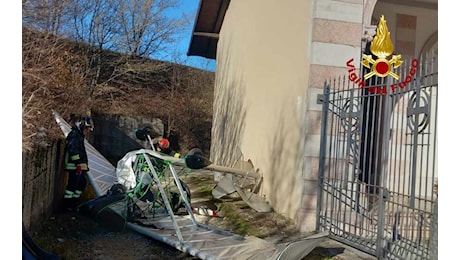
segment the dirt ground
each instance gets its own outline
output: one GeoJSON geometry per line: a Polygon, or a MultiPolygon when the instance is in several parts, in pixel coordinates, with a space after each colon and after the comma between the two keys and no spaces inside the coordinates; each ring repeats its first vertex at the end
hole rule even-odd
{"type": "MultiPolygon", "coordinates": [[[[42,230],[31,235],[35,242],[46,251],[57,255],[64,259],[199,259],[177,250],[167,245],[133,231],[128,230],[114,232],[107,229],[104,225],[76,212],[54,214],[43,226],[42,230]]],[[[220,216],[211,217],[195,214],[197,221],[218,228],[227,230],[237,234],[256,236],[271,241],[286,241],[301,237],[303,235],[296,231],[294,223],[287,218],[274,212],[266,213],[259,213],[250,207],[240,199],[218,200],[212,198],[211,191],[215,184],[213,176],[209,174],[190,174],[184,180],[191,189],[192,199],[192,207],[209,208],[218,210],[220,216]]],[[[313,252],[305,259],[335,259],[319,257],[313,252]]]]}

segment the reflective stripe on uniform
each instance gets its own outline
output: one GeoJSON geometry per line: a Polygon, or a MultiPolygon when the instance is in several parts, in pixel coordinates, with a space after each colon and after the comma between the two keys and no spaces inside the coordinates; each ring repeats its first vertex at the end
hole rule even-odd
{"type": "Polygon", "coordinates": [[[76,170],[76,165],[72,163],[69,163],[65,165],[65,169],[68,170],[76,170]]]}
{"type": "Polygon", "coordinates": [[[73,193],[73,198],[79,198],[82,192],[83,191],[76,190],[74,194],[73,193]]]}
{"type": "Polygon", "coordinates": [[[80,165],[82,170],[87,171],[88,169],[88,165],[85,163],[81,163],[80,165]]]}
{"type": "Polygon", "coordinates": [[[65,190],[64,197],[64,198],[69,199],[69,198],[73,198],[74,194],[74,192],[67,190],[65,190]]]}
{"type": "Polygon", "coordinates": [[[79,154],[75,154],[77,155],[73,155],[69,158],[71,158],[71,160],[75,161],[80,159],[80,158],[79,154]]]}
{"type": "Polygon", "coordinates": [[[76,165],[73,163],[69,162],[69,155],[67,152],[65,155],[65,170],[74,170],[76,169],[76,165]]]}

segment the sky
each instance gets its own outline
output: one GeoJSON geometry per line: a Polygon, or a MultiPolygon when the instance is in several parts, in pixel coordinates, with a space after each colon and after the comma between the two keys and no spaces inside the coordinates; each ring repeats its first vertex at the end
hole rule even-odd
{"type": "MultiPolygon", "coordinates": [[[[187,54],[193,31],[193,29],[196,17],[196,12],[198,11],[200,0],[179,0],[181,6],[174,11],[171,15],[180,15],[181,13],[192,14],[192,19],[190,23],[187,27],[184,33],[179,37],[179,41],[176,47],[177,51],[180,56],[180,60],[184,60],[186,65],[206,70],[215,71],[215,60],[211,59],[207,59],[202,57],[196,56],[187,56],[187,54]]],[[[169,59],[167,56],[166,60],[172,60],[169,55],[169,59]]]]}
{"type": "MultiPolygon", "coordinates": [[[[22,173],[21,169],[22,151],[22,123],[22,114],[21,75],[22,67],[21,28],[22,7],[20,1],[2,1],[1,16],[1,40],[2,60],[0,66],[2,94],[0,98],[3,109],[1,109],[3,126],[1,131],[2,141],[2,169],[3,181],[1,203],[4,212],[1,223],[3,232],[8,234],[7,243],[2,242],[2,250],[6,247],[15,254],[21,254],[19,242],[21,236],[20,229],[22,206],[22,173]]],[[[453,213],[458,211],[458,192],[460,185],[460,172],[458,167],[460,143],[457,115],[459,99],[458,90],[460,85],[455,77],[458,73],[456,63],[456,58],[458,47],[456,39],[458,29],[454,28],[455,20],[447,18],[458,16],[456,9],[448,6],[448,1],[439,0],[439,82],[441,86],[438,117],[439,143],[438,167],[440,192],[439,241],[439,256],[459,255],[455,251],[458,246],[455,240],[455,235],[460,233],[460,226],[457,221],[458,215],[453,213]]],[[[194,21],[178,46],[185,57],[188,49],[194,23],[194,21]]],[[[196,12],[200,0],[182,0],[184,10],[196,12]]],[[[196,57],[188,57],[186,63],[190,66],[199,67],[206,63],[207,59],[196,57]]]]}

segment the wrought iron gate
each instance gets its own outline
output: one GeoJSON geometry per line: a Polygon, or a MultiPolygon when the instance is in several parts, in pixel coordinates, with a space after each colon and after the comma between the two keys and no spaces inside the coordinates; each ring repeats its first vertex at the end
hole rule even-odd
{"type": "Polygon", "coordinates": [[[437,253],[437,229],[437,223],[433,222],[437,200],[437,137],[436,133],[438,89],[436,54],[430,53],[419,59],[405,61],[394,73],[400,76],[399,81],[392,77],[373,79],[360,86],[352,75],[326,82],[324,90],[320,163],[317,226],[317,230],[329,230],[332,238],[376,256],[380,259],[430,259],[430,254],[437,253]]]}

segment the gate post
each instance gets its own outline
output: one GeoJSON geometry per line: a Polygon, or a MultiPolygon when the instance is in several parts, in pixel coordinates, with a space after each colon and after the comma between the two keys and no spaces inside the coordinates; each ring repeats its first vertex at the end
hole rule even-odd
{"type": "Polygon", "coordinates": [[[322,196],[323,192],[322,191],[324,179],[324,172],[326,156],[327,134],[326,130],[327,128],[327,121],[329,101],[330,88],[326,81],[324,84],[322,104],[322,113],[320,145],[319,165],[318,176],[318,185],[317,206],[316,229],[318,232],[320,227],[320,213],[322,209],[322,196]]]}
{"type": "MultiPolygon", "coordinates": [[[[389,157],[390,129],[390,125],[392,110],[392,95],[382,95],[383,100],[383,108],[380,109],[383,111],[383,132],[381,136],[382,140],[382,150],[381,154],[383,159],[380,164],[380,177],[378,190],[379,194],[378,218],[377,235],[377,256],[385,259],[387,252],[387,245],[385,237],[384,229],[385,223],[385,201],[386,199],[384,195],[387,192],[384,190],[387,186],[387,169],[389,157]]],[[[387,89],[391,86],[392,81],[391,80],[387,82],[387,89]]]]}

